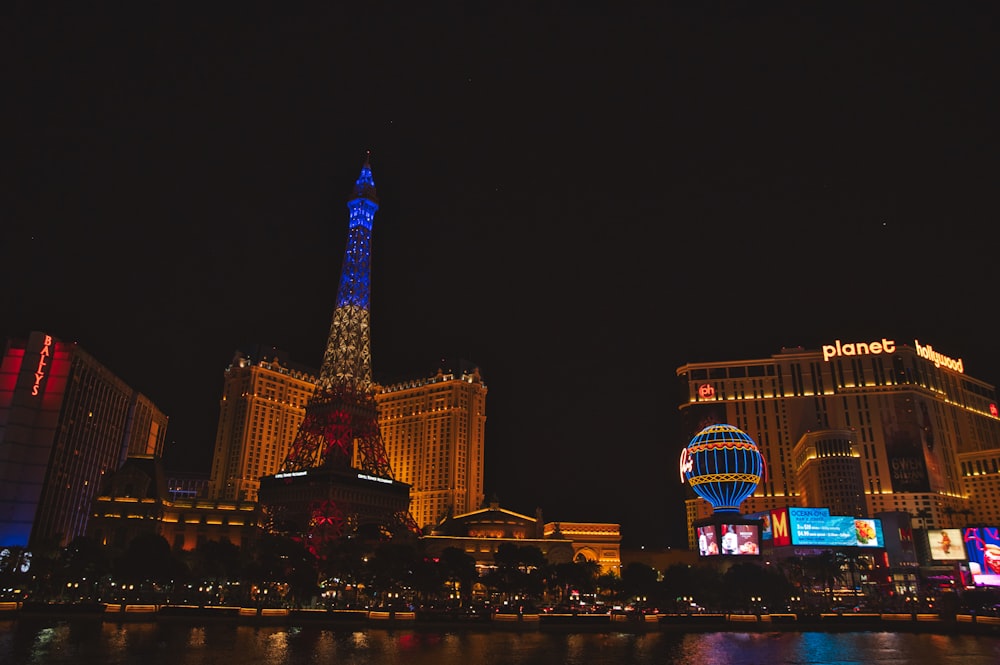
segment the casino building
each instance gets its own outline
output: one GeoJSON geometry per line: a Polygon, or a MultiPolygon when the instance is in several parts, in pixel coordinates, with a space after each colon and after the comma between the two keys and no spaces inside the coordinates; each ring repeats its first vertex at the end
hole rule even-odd
{"type": "Polygon", "coordinates": [[[470,513],[484,507],[484,482],[486,402],[488,390],[478,367],[463,361],[455,361],[454,369],[440,370],[430,376],[384,386],[375,396],[379,412],[379,426],[383,442],[395,479],[410,485],[410,512],[420,527],[426,530],[447,516],[470,513]]]}
{"type": "MultiPolygon", "coordinates": [[[[1000,483],[1000,424],[995,386],[966,374],[963,360],[915,339],[880,338],[854,341],[834,339],[818,349],[786,348],[767,358],[690,363],[677,368],[681,394],[682,433],[685,443],[711,423],[729,423],[750,435],[759,447],[767,469],[755,492],[742,503],[742,512],[748,514],[794,506],[826,506],[838,514],[868,517],[884,513],[909,513],[914,526],[923,530],[979,523],[995,524],[1000,483]]],[[[685,502],[689,545],[693,550],[697,543],[694,524],[711,516],[712,506],[694,494],[685,502]]]]}
{"type": "Polygon", "coordinates": [[[50,543],[64,546],[87,531],[91,504],[101,485],[131,455],[161,456],[169,418],[146,396],[138,392],[74,342],[65,342],[46,332],[34,331],[25,339],[7,339],[0,362],[0,546],[35,547],[50,543]]]}

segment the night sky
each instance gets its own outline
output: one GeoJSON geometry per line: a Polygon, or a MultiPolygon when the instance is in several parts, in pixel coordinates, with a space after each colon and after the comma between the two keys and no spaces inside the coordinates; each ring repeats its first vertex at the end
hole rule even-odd
{"type": "Polygon", "coordinates": [[[372,353],[377,381],[431,375],[448,357],[478,364],[487,384],[486,492],[505,508],[555,521],[621,522],[626,545],[683,545],[684,539],[676,368],[687,362],[769,357],[785,346],[818,347],[833,340],[916,339],[964,362],[968,375],[1000,384],[1000,353],[995,321],[1000,46],[992,3],[707,2],[685,10],[642,3],[551,3],[563,9],[517,11],[540,3],[457,3],[448,10],[311,2],[305,10],[245,3],[130,3],[106,13],[78,4],[16,3],[2,21],[3,146],[0,335],[19,338],[37,329],[81,346],[169,415],[167,469],[209,471],[225,367],[236,349],[255,343],[276,347],[318,369],[329,329],[347,234],[347,202],[368,150],[380,203],[373,232],[372,353]]]}

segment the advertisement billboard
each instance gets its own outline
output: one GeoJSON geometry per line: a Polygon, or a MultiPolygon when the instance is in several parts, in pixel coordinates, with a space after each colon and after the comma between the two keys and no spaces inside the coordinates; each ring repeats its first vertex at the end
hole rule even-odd
{"type": "Polygon", "coordinates": [[[881,521],[877,519],[830,515],[828,508],[807,508],[790,507],[771,511],[771,538],[775,546],[801,545],[808,546],[850,547],[885,547],[881,521]]]}
{"type": "Polygon", "coordinates": [[[943,474],[944,462],[938,441],[936,441],[931,412],[933,408],[925,401],[919,401],[915,404],[902,395],[891,398],[891,408],[883,410],[881,416],[890,470],[890,481],[894,492],[921,492],[936,491],[945,486],[943,474]]]}
{"type": "Polygon", "coordinates": [[[700,556],[711,556],[720,554],[714,525],[697,526],[696,531],[700,556]]]}
{"type": "Polygon", "coordinates": [[[740,556],[751,556],[760,554],[760,536],[758,524],[724,524],[720,524],[720,550],[723,555],[740,556]]]}
{"type": "Polygon", "coordinates": [[[861,518],[853,518],[856,535],[856,545],[860,547],[872,547],[881,548],[885,546],[884,537],[881,520],[877,519],[861,518]]]}
{"type": "Polygon", "coordinates": [[[975,585],[1000,586],[1000,530],[996,527],[972,527],[964,529],[963,539],[968,556],[970,572],[975,585]]]}
{"type": "Polygon", "coordinates": [[[791,535],[789,529],[789,508],[784,508],[771,511],[771,534],[774,547],[781,547],[791,545],[791,535]]]}
{"type": "Polygon", "coordinates": [[[761,520],[760,541],[772,540],[771,511],[763,511],[761,512],[747,514],[746,517],[752,520],[761,520]]]}
{"type": "Polygon", "coordinates": [[[710,524],[696,527],[699,556],[755,556],[760,554],[760,544],[761,536],[759,524],[733,523],[723,523],[719,524],[710,524]]]}
{"type": "Polygon", "coordinates": [[[964,544],[964,536],[961,529],[952,528],[929,530],[927,534],[929,551],[931,560],[948,561],[962,561],[967,560],[964,544]]]}
{"type": "Polygon", "coordinates": [[[849,516],[814,515],[803,515],[790,511],[790,528],[793,545],[840,546],[852,546],[857,544],[856,532],[854,526],[854,518],[849,516]]]}

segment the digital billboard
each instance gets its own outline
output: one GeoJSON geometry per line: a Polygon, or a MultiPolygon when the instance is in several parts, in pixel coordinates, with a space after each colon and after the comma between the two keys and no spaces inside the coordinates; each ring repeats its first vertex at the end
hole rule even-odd
{"type": "Polygon", "coordinates": [[[965,549],[962,529],[950,528],[945,529],[931,529],[927,533],[930,556],[931,560],[942,560],[946,561],[967,560],[965,549]]]}
{"type": "Polygon", "coordinates": [[[723,555],[739,556],[760,555],[760,539],[759,528],[757,524],[724,524],[720,524],[720,550],[723,555]]]}
{"type": "Polygon", "coordinates": [[[717,555],[720,553],[714,525],[697,526],[696,531],[698,540],[699,556],[708,556],[717,555]]]}
{"type": "Polygon", "coordinates": [[[968,556],[970,572],[976,585],[1000,586],[1000,530],[996,527],[972,527],[964,529],[963,539],[968,556]]]}
{"type": "Polygon", "coordinates": [[[771,514],[769,510],[756,513],[749,514],[746,516],[750,519],[760,519],[762,524],[760,534],[760,541],[770,540],[772,537],[771,514]]]}
{"type": "Polygon", "coordinates": [[[799,516],[794,513],[790,513],[790,524],[792,541],[793,545],[850,546],[856,545],[857,540],[853,517],[847,516],[799,516]]]}
{"type": "Polygon", "coordinates": [[[881,520],[877,519],[861,518],[853,518],[856,535],[856,545],[860,547],[874,547],[879,548],[884,547],[884,536],[882,528],[881,520]]]}
{"type": "Polygon", "coordinates": [[[772,539],[775,546],[801,545],[808,546],[851,547],[884,547],[884,538],[880,519],[876,519],[831,515],[828,508],[806,508],[790,507],[771,512],[771,523],[772,539]]]}
{"type": "Polygon", "coordinates": [[[723,523],[700,526],[696,527],[699,556],[755,556],[760,554],[760,528],[758,524],[735,523],[723,523]]]}
{"type": "Polygon", "coordinates": [[[888,459],[892,489],[896,492],[923,492],[934,491],[945,486],[943,471],[945,463],[942,455],[940,442],[935,440],[935,432],[927,401],[918,401],[915,405],[907,396],[897,395],[891,399],[891,409],[883,410],[882,415],[883,431],[888,459]]]}

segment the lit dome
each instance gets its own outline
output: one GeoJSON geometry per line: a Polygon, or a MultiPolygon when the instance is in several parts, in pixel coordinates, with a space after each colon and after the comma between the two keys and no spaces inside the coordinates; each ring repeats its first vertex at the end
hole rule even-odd
{"type": "Polygon", "coordinates": [[[680,468],[682,482],[689,483],[693,491],[712,505],[715,512],[740,512],[740,504],[755,491],[764,473],[764,460],[756,444],[749,435],[734,426],[726,424],[713,424],[701,430],[681,453],[680,468]]]}

